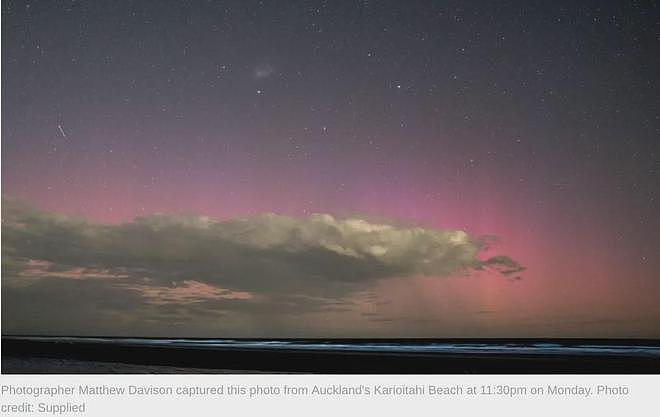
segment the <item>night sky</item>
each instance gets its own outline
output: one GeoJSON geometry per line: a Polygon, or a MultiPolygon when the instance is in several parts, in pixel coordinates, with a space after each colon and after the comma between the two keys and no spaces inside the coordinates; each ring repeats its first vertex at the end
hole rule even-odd
{"type": "Polygon", "coordinates": [[[660,337],[660,220],[658,202],[660,187],[660,7],[653,1],[470,1],[239,1],[3,1],[2,6],[2,324],[4,333],[196,336],[375,336],[473,337],[502,336],[660,337]]]}

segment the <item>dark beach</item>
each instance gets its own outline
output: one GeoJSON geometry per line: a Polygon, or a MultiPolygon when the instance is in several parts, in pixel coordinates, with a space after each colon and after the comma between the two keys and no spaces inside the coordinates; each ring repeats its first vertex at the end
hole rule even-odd
{"type": "Polygon", "coordinates": [[[292,347],[283,348],[220,346],[202,346],[186,347],[151,343],[149,338],[130,343],[123,339],[108,339],[111,343],[80,339],[72,341],[59,338],[23,338],[2,336],[2,373],[21,374],[57,373],[70,374],[153,373],[282,373],[373,374],[625,374],[660,374],[660,358],[656,353],[650,354],[640,353],[640,347],[653,351],[660,347],[660,340],[607,340],[579,339],[557,340],[497,339],[477,340],[471,339],[431,341],[414,339],[398,340],[341,340],[311,341],[329,347],[309,349],[295,347],[295,343],[306,343],[296,340],[292,347]],[[548,353],[461,352],[457,353],[415,351],[415,346],[436,342],[512,346],[514,352],[516,346],[560,346],[548,353]],[[392,343],[405,347],[406,351],[367,351],[358,349],[362,344],[383,342],[392,343]],[[610,346],[623,347],[624,353],[575,353],[575,346],[606,347],[610,346]],[[332,349],[335,344],[355,345],[356,349],[332,349]],[[561,354],[562,346],[569,353],[561,354]]]}

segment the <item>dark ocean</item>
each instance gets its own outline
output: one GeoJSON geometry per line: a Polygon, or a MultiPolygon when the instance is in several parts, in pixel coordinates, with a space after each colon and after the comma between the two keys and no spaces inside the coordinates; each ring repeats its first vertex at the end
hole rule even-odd
{"type": "Polygon", "coordinates": [[[210,339],[188,338],[127,338],[105,337],[47,337],[15,337],[15,339],[38,342],[43,341],[75,344],[80,343],[92,343],[105,345],[142,346],[225,350],[230,349],[253,350],[282,350],[305,351],[385,353],[469,354],[508,355],[569,355],[651,357],[660,358],[660,343],[656,341],[643,341],[619,339],[615,340],[593,340],[567,339],[547,341],[521,340],[515,339],[507,341],[500,339],[472,341],[434,341],[413,339],[385,341],[384,340],[352,339],[319,340],[313,339],[210,339]]]}

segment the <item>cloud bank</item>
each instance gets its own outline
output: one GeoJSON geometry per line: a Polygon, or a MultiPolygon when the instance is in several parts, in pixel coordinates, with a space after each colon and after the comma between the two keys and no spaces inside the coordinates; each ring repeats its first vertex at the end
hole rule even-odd
{"type": "MultiPolygon", "coordinates": [[[[203,304],[219,311],[268,312],[299,309],[303,311],[322,309],[339,302],[349,294],[367,288],[378,280],[422,276],[447,277],[485,268],[495,269],[507,276],[524,269],[507,255],[481,260],[479,254],[485,243],[459,230],[440,230],[400,225],[394,222],[373,222],[360,218],[339,219],[328,214],[317,214],[301,219],[267,213],[256,217],[219,221],[207,217],[155,215],[116,225],[101,224],[38,210],[15,200],[2,198],[3,291],[22,292],[18,298],[30,300],[29,292],[42,296],[44,287],[73,288],[71,283],[85,281],[86,297],[96,299],[111,289],[113,298],[123,291],[134,306],[142,304],[151,306],[203,304]]],[[[4,304],[12,305],[15,300],[3,298],[4,304]]]]}

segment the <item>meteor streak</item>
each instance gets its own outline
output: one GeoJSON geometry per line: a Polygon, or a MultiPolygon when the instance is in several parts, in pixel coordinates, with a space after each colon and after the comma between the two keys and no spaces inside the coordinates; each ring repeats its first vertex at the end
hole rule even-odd
{"type": "Polygon", "coordinates": [[[58,128],[60,132],[65,139],[69,139],[68,138],[61,124],[58,124],[58,128]]]}

